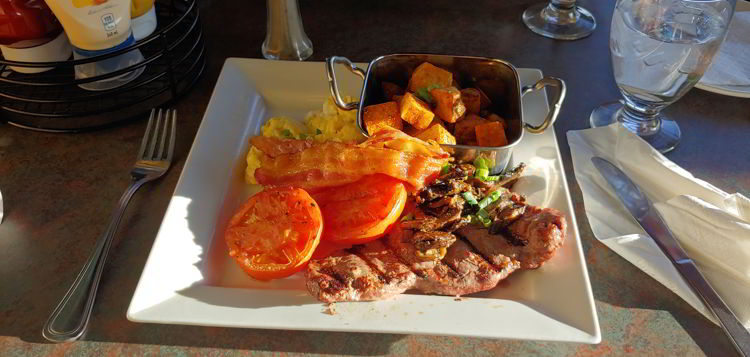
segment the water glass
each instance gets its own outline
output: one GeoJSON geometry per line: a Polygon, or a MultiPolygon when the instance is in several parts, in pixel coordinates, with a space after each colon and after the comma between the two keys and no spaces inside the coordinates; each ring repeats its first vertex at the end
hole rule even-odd
{"type": "Polygon", "coordinates": [[[590,118],[591,127],[597,127],[619,122],[663,153],[670,151],[680,142],[681,132],[677,123],[663,114],[663,109],[680,98],[698,82],[709,65],[724,39],[732,16],[736,0],[618,0],[615,6],[610,35],[610,48],[615,80],[624,100],[603,105],[593,111],[590,118]]]}

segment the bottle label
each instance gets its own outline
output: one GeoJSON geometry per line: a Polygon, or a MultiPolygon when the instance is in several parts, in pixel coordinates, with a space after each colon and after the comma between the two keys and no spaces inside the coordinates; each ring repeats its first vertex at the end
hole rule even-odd
{"type": "Polygon", "coordinates": [[[100,50],[86,50],[74,47],[74,52],[79,55],[86,57],[93,57],[98,55],[102,55],[116,51],[127,47],[135,43],[135,40],[133,36],[132,31],[124,42],[123,42],[118,45],[108,49],[100,50]]]}

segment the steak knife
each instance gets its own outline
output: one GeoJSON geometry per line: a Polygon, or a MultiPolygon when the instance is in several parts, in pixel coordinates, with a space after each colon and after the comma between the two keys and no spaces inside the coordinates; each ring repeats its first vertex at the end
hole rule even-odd
{"type": "Polygon", "coordinates": [[[692,260],[683,249],[673,235],[652,203],[640,189],[625,173],[608,161],[600,157],[593,156],[591,160],[593,164],[613,189],[626,208],[648,234],[657,244],[669,259],[681,275],[720,321],[721,326],[741,356],[750,357],[750,332],[744,327],[736,316],[706,280],[692,260]]]}

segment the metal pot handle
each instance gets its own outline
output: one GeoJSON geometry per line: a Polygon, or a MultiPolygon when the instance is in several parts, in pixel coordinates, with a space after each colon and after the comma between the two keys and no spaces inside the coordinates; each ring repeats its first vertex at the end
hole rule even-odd
{"type": "Polygon", "coordinates": [[[554,77],[546,76],[533,85],[529,86],[524,86],[522,89],[522,96],[531,91],[537,91],[549,86],[557,87],[559,89],[557,97],[554,101],[552,107],[541,125],[535,126],[525,123],[524,124],[525,129],[534,134],[538,134],[543,132],[551,125],[555,122],[559,114],[561,107],[566,95],[566,86],[564,80],[554,77]]]}
{"type": "Polygon", "coordinates": [[[336,79],[336,74],[334,68],[335,64],[339,63],[348,65],[347,69],[348,69],[353,73],[357,75],[364,80],[365,78],[366,72],[352,63],[350,60],[344,57],[337,56],[334,56],[326,58],[326,72],[330,91],[336,105],[343,110],[353,110],[358,108],[358,102],[352,102],[346,103],[342,98],[339,91],[336,79]]]}

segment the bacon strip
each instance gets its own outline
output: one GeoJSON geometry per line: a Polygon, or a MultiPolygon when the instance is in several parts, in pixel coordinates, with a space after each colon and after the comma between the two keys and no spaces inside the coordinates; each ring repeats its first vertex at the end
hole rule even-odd
{"type": "Polygon", "coordinates": [[[353,183],[366,175],[384,174],[408,183],[415,190],[422,188],[426,180],[438,174],[443,165],[449,160],[450,155],[434,142],[426,142],[408,135],[398,130],[392,130],[382,130],[361,144],[356,145],[348,143],[328,142],[319,143],[312,140],[300,140],[273,138],[258,136],[251,138],[251,144],[265,154],[261,161],[261,167],[255,170],[255,178],[261,185],[291,185],[310,190],[353,183]]]}
{"type": "Polygon", "coordinates": [[[403,152],[387,148],[365,147],[333,142],[324,142],[294,153],[279,155],[275,157],[268,155],[261,159],[261,167],[255,170],[255,178],[261,185],[291,185],[308,189],[313,189],[340,185],[354,182],[363,176],[381,173],[408,183],[416,189],[422,188],[427,179],[439,173],[447,158],[436,158],[409,152],[403,152]]]}
{"type": "Polygon", "coordinates": [[[388,148],[400,151],[408,152],[425,155],[430,157],[439,158],[445,158],[451,156],[438,145],[434,141],[426,142],[420,139],[410,136],[399,130],[388,128],[384,128],[358,146],[365,147],[371,147],[388,148]]]}
{"type": "Polygon", "coordinates": [[[312,140],[299,140],[291,139],[273,138],[261,136],[256,136],[250,139],[250,144],[261,151],[268,156],[275,157],[286,154],[290,154],[299,152],[311,147],[316,143],[312,140]]]}

